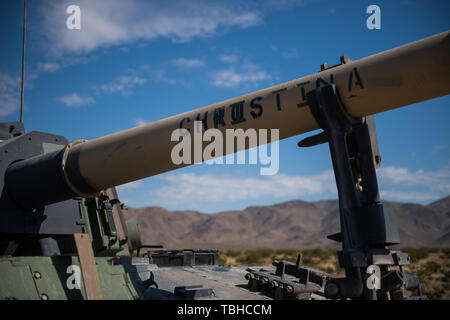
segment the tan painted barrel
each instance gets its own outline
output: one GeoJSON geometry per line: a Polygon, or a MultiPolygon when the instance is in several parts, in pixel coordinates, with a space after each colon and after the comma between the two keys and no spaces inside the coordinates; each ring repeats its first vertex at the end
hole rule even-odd
{"type": "Polygon", "coordinates": [[[192,133],[194,120],[204,121],[207,126],[203,129],[216,128],[223,132],[227,129],[279,129],[279,139],[287,138],[319,128],[305,101],[307,91],[328,83],[334,83],[349,114],[354,117],[363,117],[448,94],[450,90],[450,32],[448,31],[418,41],[314,74],[241,96],[141,126],[93,140],[74,146],[68,155],[77,154],[80,173],[87,183],[94,189],[99,190],[133,181],[179,168],[186,165],[175,165],[171,159],[171,150],[178,142],[171,141],[171,132],[180,127],[189,128],[192,133]]]}

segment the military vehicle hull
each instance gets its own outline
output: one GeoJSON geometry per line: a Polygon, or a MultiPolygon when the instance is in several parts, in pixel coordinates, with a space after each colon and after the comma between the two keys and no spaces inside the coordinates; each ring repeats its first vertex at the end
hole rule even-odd
{"type": "Polygon", "coordinates": [[[450,93],[450,32],[445,32],[422,40],[353,62],[343,55],[340,66],[323,65],[319,73],[153,123],[90,141],[78,140],[69,143],[64,137],[40,132],[25,133],[22,123],[0,123],[0,132],[0,194],[0,299],[90,299],[290,299],[320,299],[324,297],[336,299],[408,299],[407,290],[415,290],[422,299],[419,278],[402,270],[411,260],[406,253],[390,251],[389,246],[400,242],[394,215],[381,204],[375,170],[381,160],[379,153],[373,114],[450,93]],[[338,254],[339,263],[346,273],[345,278],[331,278],[323,272],[302,266],[300,255],[296,263],[284,261],[273,262],[276,268],[229,268],[217,266],[217,252],[185,251],[149,251],[146,258],[138,255],[142,246],[136,222],[123,220],[122,205],[113,186],[183,167],[174,163],[170,157],[173,144],[170,133],[179,129],[194,131],[194,120],[200,120],[204,129],[216,128],[222,132],[228,129],[280,129],[280,139],[322,128],[323,132],[300,142],[299,146],[311,146],[325,142],[329,144],[339,196],[341,232],[328,237],[342,243],[342,250],[338,254]],[[382,279],[380,288],[366,286],[373,270],[378,270],[382,279]]]}

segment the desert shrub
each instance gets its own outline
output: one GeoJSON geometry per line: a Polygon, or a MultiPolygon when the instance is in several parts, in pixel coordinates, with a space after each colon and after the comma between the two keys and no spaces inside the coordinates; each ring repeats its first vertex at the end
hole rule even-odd
{"type": "Polygon", "coordinates": [[[220,252],[219,253],[219,262],[218,260],[219,266],[225,266],[227,261],[227,259],[226,255],[220,252]]]}
{"type": "Polygon", "coordinates": [[[306,266],[313,267],[316,265],[316,261],[314,259],[313,260],[311,256],[307,255],[303,255],[302,264],[306,266]]]}
{"type": "Polygon", "coordinates": [[[320,248],[315,248],[311,249],[307,249],[303,250],[303,255],[305,256],[309,256],[312,258],[316,258],[326,260],[329,258],[330,254],[329,250],[325,250],[320,248]]]}
{"type": "Polygon", "coordinates": [[[450,283],[446,282],[445,281],[442,285],[442,287],[445,291],[449,291],[450,289],[450,283]]]}
{"type": "Polygon", "coordinates": [[[324,271],[328,273],[328,274],[332,274],[335,270],[335,269],[330,267],[326,267],[324,271]]]}
{"type": "Polygon", "coordinates": [[[334,263],[335,269],[338,270],[341,268],[340,263],[339,265],[339,260],[337,259],[333,261],[334,263]]]}
{"type": "Polygon", "coordinates": [[[276,249],[276,254],[279,255],[290,256],[294,256],[296,257],[298,255],[299,251],[295,249],[278,249],[277,251],[276,249]]]}
{"type": "Polygon", "coordinates": [[[426,277],[430,279],[431,277],[431,275],[438,273],[441,269],[441,265],[433,261],[430,261],[425,264],[421,266],[417,272],[418,276],[422,279],[424,279],[426,277]]]}
{"type": "Polygon", "coordinates": [[[438,300],[442,299],[445,293],[445,291],[441,288],[434,288],[436,289],[424,290],[424,293],[429,299],[434,300],[438,300]]]}
{"type": "Polygon", "coordinates": [[[432,274],[439,272],[441,269],[441,265],[433,261],[428,261],[424,266],[425,270],[432,274]]]}
{"type": "Polygon", "coordinates": [[[430,250],[431,249],[423,248],[408,248],[403,250],[408,253],[413,263],[418,261],[422,259],[426,259],[428,257],[430,250]]]}
{"type": "Polygon", "coordinates": [[[260,248],[262,249],[248,250],[244,251],[244,253],[238,257],[236,261],[243,264],[250,265],[257,265],[264,264],[265,260],[268,258],[271,260],[276,260],[275,253],[276,252],[272,249],[268,248],[260,248]]]}
{"type": "Polygon", "coordinates": [[[443,274],[442,281],[446,282],[450,282],[450,270],[446,270],[442,272],[444,273],[443,274]]]}
{"type": "Polygon", "coordinates": [[[262,257],[267,258],[272,256],[274,252],[274,250],[269,248],[263,248],[256,250],[259,251],[262,257]]]}
{"type": "Polygon", "coordinates": [[[228,250],[226,253],[226,255],[231,257],[235,258],[241,255],[241,251],[233,250],[228,250]]]}
{"type": "Polygon", "coordinates": [[[450,259],[450,248],[443,248],[445,249],[441,249],[442,253],[440,257],[442,259],[450,259]]]}
{"type": "Polygon", "coordinates": [[[258,265],[263,263],[263,256],[261,251],[259,250],[248,250],[246,251],[245,251],[243,256],[240,256],[236,261],[245,265],[258,265]]]}

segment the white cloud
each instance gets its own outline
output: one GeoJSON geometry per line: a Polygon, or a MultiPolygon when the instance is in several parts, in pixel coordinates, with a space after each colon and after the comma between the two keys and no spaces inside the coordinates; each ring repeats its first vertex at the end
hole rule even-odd
{"type": "Polygon", "coordinates": [[[179,58],[171,61],[171,63],[179,67],[186,68],[195,68],[202,67],[205,65],[203,61],[199,59],[193,59],[179,58]]]}
{"type": "Polygon", "coordinates": [[[134,122],[135,126],[141,126],[146,124],[149,122],[144,121],[146,120],[140,119],[136,119],[134,122]]]}
{"type": "Polygon", "coordinates": [[[136,86],[146,84],[147,80],[138,76],[118,76],[115,80],[108,83],[102,84],[99,88],[101,92],[109,94],[119,92],[124,95],[128,95],[132,93],[132,88],[136,86]]]}
{"type": "Polygon", "coordinates": [[[270,47],[272,51],[277,52],[284,58],[290,58],[297,57],[300,55],[297,49],[293,48],[292,49],[280,50],[279,49],[276,45],[271,45],[270,47]]]}
{"type": "MultiPolygon", "coordinates": [[[[426,172],[422,170],[412,171],[406,168],[401,168],[393,166],[381,167],[378,171],[377,171],[381,186],[388,185],[392,185],[406,187],[420,187],[426,189],[425,193],[429,193],[428,199],[437,198],[449,195],[450,193],[450,169],[443,169],[435,171],[430,171],[426,172]]],[[[401,197],[396,198],[401,200],[401,197]]]]}
{"type": "Polygon", "coordinates": [[[59,63],[53,62],[46,62],[44,63],[38,63],[38,70],[41,70],[45,72],[53,72],[58,70],[62,67],[61,66],[59,63]]]}
{"type": "Polygon", "coordinates": [[[127,68],[125,71],[125,75],[118,76],[112,81],[94,87],[95,92],[98,94],[109,94],[120,93],[125,96],[132,94],[135,87],[144,85],[150,80],[157,82],[167,83],[172,85],[176,84],[184,84],[183,80],[178,79],[176,80],[168,76],[166,70],[162,69],[155,69],[147,65],[142,65],[135,68],[127,68]]]}
{"type": "Polygon", "coordinates": [[[0,116],[7,116],[15,112],[19,108],[20,104],[20,84],[21,80],[20,77],[13,77],[5,73],[0,72],[0,116]]]}
{"type": "Polygon", "coordinates": [[[238,56],[231,54],[229,55],[221,55],[219,58],[220,61],[228,63],[233,63],[231,64],[237,63],[239,59],[238,56]]]}
{"type": "Polygon", "coordinates": [[[135,182],[130,182],[119,186],[117,187],[116,188],[118,192],[123,192],[125,191],[137,189],[141,187],[142,186],[142,182],[140,181],[133,181],[135,182]]]}
{"type": "Polygon", "coordinates": [[[247,86],[261,81],[267,80],[271,80],[272,76],[265,71],[254,65],[248,63],[244,69],[244,70],[237,71],[234,67],[226,69],[220,70],[214,73],[212,82],[210,83],[214,86],[221,87],[233,87],[241,85],[247,86]]]}
{"type": "Polygon", "coordinates": [[[78,64],[84,64],[89,63],[97,59],[97,55],[91,54],[93,55],[76,56],[54,57],[44,62],[38,62],[36,70],[38,72],[55,72],[64,68],[72,66],[78,64]]]}
{"type": "Polygon", "coordinates": [[[123,1],[119,0],[99,1],[78,0],[76,4],[81,8],[81,30],[68,30],[65,23],[68,16],[65,9],[71,3],[67,1],[49,1],[42,5],[42,16],[44,20],[43,34],[48,39],[46,45],[51,54],[58,55],[66,53],[84,53],[91,52],[99,48],[105,48],[116,45],[122,45],[142,41],[155,39],[160,37],[167,38],[175,42],[186,42],[196,37],[212,36],[218,32],[230,27],[243,28],[254,26],[260,23],[260,14],[255,10],[247,10],[237,2],[233,3],[202,1],[166,1],[163,6],[160,2],[133,0],[123,1]]]}
{"type": "Polygon", "coordinates": [[[166,71],[161,69],[162,70],[155,70],[153,73],[154,80],[158,82],[161,82],[173,85],[177,82],[176,80],[168,77],[166,71]]]}
{"type": "MultiPolygon", "coordinates": [[[[305,0],[267,0],[263,1],[263,5],[264,5],[270,9],[283,9],[288,8],[301,6],[305,4],[305,0]]],[[[262,1],[258,1],[259,4],[262,1]]]]}
{"type": "MultiPolygon", "coordinates": [[[[310,196],[328,196],[333,193],[337,198],[337,192],[333,173],[330,169],[316,174],[305,176],[280,174],[262,177],[220,176],[208,174],[200,175],[193,173],[171,174],[161,178],[166,182],[165,186],[149,193],[155,199],[154,201],[168,206],[183,203],[189,204],[202,203],[221,203],[227,201],[240,201],[258,199],[268,199],[291,198],[304,198],[310,196]]],[[[390,166],[385,168],[381,168],[377,171],[380,179],[381,199],[398,201],[425,202],[436,200],[450,194],[450,170],[442,170],[425,172],[421,171],[411,171],[407,169],[390,166]]]]}
{"type": "Polygon", "coordinates": [[[381,198],[383,199],[403,201],[414,202],[426,202],[430,201],[435,200],[440,197],[436,197],[436,194],[428,192],[422,192],[406,191],[408,192],[391,189],[389,190],[384,190],[380,192],[381,198]]]}
{"type": "Polygon", "coordinates": [[[293,48],[295,49],[292,49],[286,50],[281,53],[281,56],[285,58],[294,58],[299,56],[299,54],[297,50],[297,49],[293,48]]]}
{"type": "Polygon", "coordinates": [[[78,107],[84,105],[90,104],[94,102],[93,98],[88,96],[84,97],[79,96],[77,92],[58,98],[57,100],[69,107],[78,107]]]}
{"type": "Polygon", "coordinates": [[[326,171],[319,174],[310,176],[291,176],[283,174],[258,178],[244,178],[237,176],[232,177],[228,176],[198,175],[193,173],[169,175],[163,178],[169,184],[149,194],[157,198],[157,202],[168,205],[184,202],[192,203],[197,201],[206,202],[212,202],[235,201],[263,198],[302,197],[300,196],[321,194],[325,192],[330,192],[335,193],[336,189],[332,171],[326,171]]]}

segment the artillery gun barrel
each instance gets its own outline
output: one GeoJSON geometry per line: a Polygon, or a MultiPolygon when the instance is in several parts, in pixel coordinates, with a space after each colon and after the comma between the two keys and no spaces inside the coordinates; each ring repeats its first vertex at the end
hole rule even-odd
{"type": "Polygon", "coordinates": [[[226,129],[279,129],[279,140],[320,128],[307,105],[306,93],[324,84],[334,83],[349,114],[353,117],[363,117],[448,94],[450,90],[450,32],[448,31],[358,60],[331,67],[314,74],[235,98],[117,133],[89,141],[75,141],[62,150],[12,163],[5,174],[7,193],[21,206],[30,210],[77,196],[91,196],[106,188],[119,185],[179,168],[188,165],[172,163],[171,150],[179,141],[171,141],[172,132],[178,128],[187,128],[192,134],[195,120],[202,121],[203,129],[216,128],[224,134],[226,129]]]}

